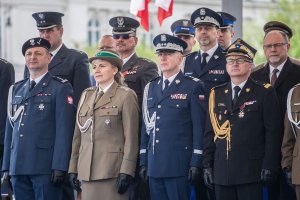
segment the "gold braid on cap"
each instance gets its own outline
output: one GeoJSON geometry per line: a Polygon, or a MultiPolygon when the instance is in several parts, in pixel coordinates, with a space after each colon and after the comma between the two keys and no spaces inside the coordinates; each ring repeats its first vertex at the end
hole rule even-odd
{"type": "Polygon", "coordinates": [[[217,119],[216,115],[214,111],[215,103],[215,93],[214,89],[212,89],[210,94],[209,101],[209,113],[212,126],[215,134],[214,138],[214,142],[218,139],[225,139],[226,137],[227,143],[227,147],[226,151],[227,155],[227,159],[228,159],[228,155],[231,148],[230,142],[231,140],[231,131],[230,124],[229,120],[226,120],[220,127],[220,125],[217,119]]]}

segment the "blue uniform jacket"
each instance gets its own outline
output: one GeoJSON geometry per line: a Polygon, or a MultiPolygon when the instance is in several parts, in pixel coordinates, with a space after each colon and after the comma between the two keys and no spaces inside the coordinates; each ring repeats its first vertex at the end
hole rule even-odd
{"type": "Polygon", "coordinates": [[[12,127],[7,119],[4,146],[4,153],[2,170],[7,171],[8,169],[11,175],[22,175],[45,174],[50,174],[53,169],[58,170],[67,171],[70,159],[72,139],[75,122],[75,111],[73,103],[73,91],[71,85],[66,81],[57,77],[52,77],[48,72],[37,85],[29,92],[29,78],[16,83],[13,88],[12,97],[11,101],[13,114],[20,107],[24,106],[24,110],[15,121],[12,127]]]}
{"type": "Polygon", "coordinates": [[[155,137],[152,129],[149,135],[146,131],[145,120],[142,126],[140,154],[140,166],[146,166],[148,170],[148,175],[155,178],[164,177],[170,177],[187,176],[189,168],[192,166],[200,167],[202,156],[202,140],[206,113],[205,109],[204,92],[204,87],[202,82],[189,77],[184,76],[181,71],[163,94],[162,91],[162,78],[158,78],[149,83],[149,90],[147,100],[147,108],[151,117],[156,111],[155,128],[155,137]]]}
{"type": "Polygon", "coordinates": [[[201,60],[201,55],[199,51],[191,53],[186,59],[185,63],[184,72],[185,75],[192,76],[198,78],[205,83],[205,93],[208,98],[211,88],[224,83],[230,81],[229,76],[226,70],[226,62],[225,55],[223,52],[224,50],[219,46],[216,50],[203,70],[202,71],[200,66],[201,60]]]}

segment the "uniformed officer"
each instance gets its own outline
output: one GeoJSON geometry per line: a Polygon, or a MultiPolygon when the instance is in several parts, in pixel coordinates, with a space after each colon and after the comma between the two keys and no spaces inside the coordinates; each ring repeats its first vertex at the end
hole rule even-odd
{"type": "Polygon", "coordinates": [[[205,183],[211,188],[214,182],[215,193],[217,200],[260,200],[263,196],[262,184],[273,184],[276,178],[275,174],[278,167],[278,163],[280,152],[280,140],[281,120],[277,113],[279,112],[279,105],[274,88],[269,84],[263,84],[249,78],[253,64],[253,60],[256,50],[241,39],[237,39],[228,49],[226,56],[227,63],[226,68],[231,80],[230,82],[217,86],[211,90],[209,101],[209,114],[210,120],[207,120],[207,125],[204,138],[204,157],[203,162],[205,183]]]}
{"type": "Polygon", "coordinates": [[[225,57],[223,50],[218,44],[217,39],[220,33],[219,28],[223,21],[219,14],[208,8],[203,7],[194,11],[191,17],[191,21],[195,28],[196,34],[196,38],[200,46],[200,50],[189,55],[186,59],[184,71],[185,75],[191,75],[200,79],[204,82],[207,97],[209,93],[211,88],[218,85],[230,80],[225,68],[226,64],[225,57]]]}
{"type": "Polygon", "coordinates": [[[16,200],[45,200],[62,199],[62,187],[61,185],[65,178],[70,157],[72,137],[74,128],[75,115],[73,101],[73,91],[71,86],[68,81],[57,77],[53,77],[48,70],[48,65],[50,62],[50,43],[46,40],[42,38],[31,38],[23,44],[22,51],[31,77],[15,83],[11,88],[8,105],[8,119],[6,124],[6,128],[4,146],[4,154],[2,170],[8,172],[11,178],[14,193],[16,200]]]}
{"type": "MultiPolygon", "coordinates": [[[[138,57],[135,51],[135,48],[138,42],[136,34],[137,29],[140,25],[138,21],[132,18],[123,16],[118,16],[110,19],[109,23],[112,28],[112,32],[116,47],[116,51],[120,56],[123,61],[123,65],[121,70],[122,76],[123,76],[128,87],[135,91],[137,95],[140,110],[141,110],[143,97],[143,92],[146,84],[151,80],[158,76],[158,70],[156,64],[148,59],[140,57],[138,57]]],[[[150,199],[149,189],[145,183],[139,178],[137,173],[133,183],[129,189],[129,200],[145,200],[150,199]]],[[[139,120],[141,125],[141,116],[139,120]]],[[[140,171],[137,168],[136,172],[140,171]]]]}
{"type": "MultiPolygon", "coordinates": [[[[83,90],[91,86],[91,83],[89,77],[89,65],[87,55],[83,52],[74,49],[70,49],[65,46],[62,41],[62,38],[64,30],[62,23],[62,18],[64,15],[63,13],[55,12],[38,12],[31,15],[36,21],[36,25],[39,32],[39,36],[49,41],[51,45],[50,51],[51,55],[51,61],[49,65],[49,70],[52,75],[60,77],[63,79],[67,79],[72,86],[74,91],[74,104],[77,105],[81,94],[83,90]]],[[[25,66],[24,78],[28,78],[29,74],[28,70],[25,66]]],[[[75,197],[67,197],[72,199],[75,197]]]]}
{"type": "Polygon", "coordinates": [[[80,100],[77,113],[76,125],[73,140],[71,161],[69,167],[69,172],[73,178],[74,187],[80,191],[77,176],[82,182],[82,200],[128,200],[128,188],[135,174],[136,163],[138,152],[138,141],[139,117],[137,97],[134,91],[122,85],[122,80],[120,72],[122,66],[122,62],[117,53],[111,50],[104,50],[99,52],[93,57],[88,60],[92,63],[95,78],[97,82],[97,86],[86,89],[83,93],[80,100]]]}
{"type": "MultiPolygon", "coordinates": [[[[284,23],[276,21],[271,21],[266,23],[264,27],[265,34],[263,42],[263,48],[267,62],[260,66],[256,67],[251,75],[253,79],[272,84],[276,91],[279,100],[280,106],[280,112],[276,114],[281,117],[281,122],[283,126],[286,110],[286,105],[288,93],[291,88],[296,84],[300,83],[300,65],[295,64],[295,60],[291,59],[288,55],[289,49],[291,48],[290,39],[293,35],[292,29],[284,23]]],[[[269,196],[273,199],[282,199],[296,200],[296,195],[294,189],[287,184],[283,171],[279,167],[278,179],[277,183],[269,189],[270,193],[269,196]]],[[[283,138],[283,130],[281,130],[281,135],[283,138]]]]}
{"type": "MultiPolygon", "coordinates": [[[[2,167],[3,151],[4,138],[5,132],[5,127],[7,116],[7,100],[9,88],[14,82],[15,78],[15,73],[13,65],[7,61],[1,58],[0,59],[0,89],[1,93],[0,98],[0,163],[2,167]]],[[[0,191],[3,191],[1,190],[1,185],[0,187],[0,191]]]]}
{"type": "Polygon", "coordinates": [[[220,35],[218,38],[218,42],[219,44],[224,50],[228,48],[232,42],[232,40],[235,35],[234,26],[235,22],[237,19],[232,15],[228,13],[224,12],[217,12],[222,18],[223,22],[220,26],[220,35]]]}
{"type": "Polygon", "coordinates": [[[152,200],[178,200],[189,199],[190,192],[189,185],[189,181],[193,184],[198,177],[199,169],[201,165],[202,153],[202,141],[205,117],[205,99],[203,83],[198,79],[186,76],[181,72],[180,67],[183,57],[183,52],[187,45],[184,41],[176,37],[166,34],[160,34],[154,38],[153,43],[156,48],[156,52],[158,56],[158,63],[163,76],[155,79],[148,84],[145,89],[143,103],[143,124],[141,136],[140,159],[140,176],[145,180],[149,175],[149,182],[151,197],[152,200]]]}
{"type": "Polygon", "coordinates": [[[286,179],[288,184],[293,188],[294,187],[296,192],[297,200],[300,200],[300,177],[299,173],[300,163],[300,157],[298,153],[298,149],[300,148],[300,136],[297,135],[300,134],[299,118],[300,120],[299,112],[300,106],[299,102],[300,96],[300,83],[292,88],[289,92],[287,100],[287,114],[285,118],[284,127],[284,134],[281,151],[282,151],[282,160],[281,162],[282,168],[286,175],[286,179]]]}

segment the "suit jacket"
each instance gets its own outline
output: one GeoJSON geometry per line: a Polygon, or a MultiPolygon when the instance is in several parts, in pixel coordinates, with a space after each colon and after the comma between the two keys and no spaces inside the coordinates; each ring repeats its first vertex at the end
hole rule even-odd
{"type": "MultiPolygon", "coordinates": [[[[90,78],[89,65],[87,55],[83,52],[68,48],[63,44],[59,51],[57,53],[52,59],[48,67],[49,71],[53,76],[57,76],[63,79],[67,79],[72,86],[74,91],[74,104],[77,105],[80,97],[83,90],[91,86],[90,78]]],[[[29,77],[29,72],[27,67],[25,67],[24,74],[24,79],[29,77]]]]}
{"type": "MultiPolygon", "coordinates": [[[[287,116],[285,117],[284,128],[284,135],[281,149],[282,155],[282,168],[289,167],[293,168],[292,169],[292,183],[298,185],[300,184],[300,173],[299,175],[300,165],[300,126],[298,126],[298,127],[290,122],[287,116]]],[[[290,103],[290,111],[292,117],[294,121],[299,122],[300,116],[300,85],[296,85],[294,88],[291,98],[290,103]]]]}
{"type": "Polygon", "coordinates": [[[140,109],[142,105],[143,96],[143,92],[146,84],[151,80],[157,77],[158,77],[158,70],[156,64],[148,59],[138,57],[135,53],[123,66],[121,72],[124,78],[125,78],[125,82],[128,86],[130,88],[136,92],[140,109]]]}
{"type": "Polygon", "coordinates": [[[198,78],[202,81],[204,82],[206,94],[208,96],[211,89],[212,88],[225,82],[229,81],[229,76],[226,70],[226,62],[225,55],[223,52],[224,50],[219,46],[216,50],[203,70],[202,71],[200,66],[201,60],[201,56],[200,52],[194,52],[187,56],[185,63],[184,72],[184,74],[198,78]]]}
{"type": "Polygon", "coordinates": [[[5,127],[7,115],[7,102],[9,87],[14,83],[15,77],[15,73],[13,65],[5,60],[0,58],[0,89],[1,93],[0,98],[0,144],[3,144],[4,140],[5,131],[5,127]]]}
{"type": "Polygon", "coordinates": [[[158,78],[149,83],[149,89],[147,99],[147,108],[150,118],[156,111],[155,126],[149,133],[146,130],[146,124],[143,120],[141,136],[140,159],[140,166],[146,166],[148,170],[148,175],[157,178],[168,177],[187,176],[190,166],[201,167],[202,151],[202,142],[206,112],[205,111],[206,104],[204,100],[204,87],[202,82],[185,76],[181,71],[167,89],[162,94],[162,78],[158,78]],[[155,135],[153,132],[155,129],[155,135]]]}
{"type": "Polygon", "coordinates": [[[51,174],[53,170],[67,171],[71,152],[71,145],[74,128],[75,115],[75,111],[72,98],[73,92],[71,85],[68,82],[57,77],[52,77],[48,72],[37,85],[29,92],[29,78],[14,84],[11,101],[13,115],[17,113],[16,110],[24,106],[24,112],[23,110],[13,123],[13,128],[10,123],[7,119],[4,146],[4,154],[2,170],[10,172],[10,175],[24,175],[51,174]]]}
{"type": "Polygon", "coordinates": [[[90,118],[94,121],[85,133],[81,133],[77,122],[75,129],[73,140],[72,154],[69,167],[69,173],[78,173],[79,179],[87,181],[95,180],[99,180],[117,177],[120,172],[134,176],[135,172],[136,162],[138,150],[138,126],[139,120],[137,98],[134,92],[127,87],[121,86],[114,82],[112,86],[105,92],[101,98],[95,99],[96,95],[96,87],[86,89],[81,98],[82,103],[77,112],[77,120],[82,125],[90,118]]]}
{"type": "MultiPolygon", "coordinates": [[[[284,121],[284,117],[286,110],[286,105],[287,95],[290,89],[295,85],[299,83],[300,83],[300,66],[297,65],[291,62],[290,58],[288,58],[281,71],[276,82],[275,83],[274,87],[279,100],[280,106],[280,115],[282,119],[282,123],[284,121]]],[[[269,65],[267,62],[264,67],[252,72],[251,77],[256,80],[266,83],[270,83],[270,70],[269,65]]]]}
{"type": "Polygon", "coordinates": [[[249,78],[242,89],[237,102],[232,108],[232,91],[230,82],[214,88],[215,96],[214,101],[210,101],[210,106],[213,105],[212,109],[220,126],[229,119],[231,131],[230,141],[227,160],[227,139],[214,139],[215,134],[211,124],[211,120],[207,120],[207,125],[204,138],[204,157],[203,164],[205,168],[213,167],[214,179],[214,183],[221,185],[230,185],[251,183],[260,181],[260,174],[262,169],[276,170],[278,167],[280,151],[280,139],[281,125],[280,117],[276,114],[279,110],[279,106],[275,91],[270,85],[263,85],[249,78]]]}

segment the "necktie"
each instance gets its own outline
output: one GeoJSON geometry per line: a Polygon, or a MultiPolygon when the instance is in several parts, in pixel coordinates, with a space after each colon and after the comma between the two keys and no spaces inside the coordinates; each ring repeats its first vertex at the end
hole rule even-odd
{"type": "Polygon", "coordinates": [[[202,52],[201,58],[202,56],[202,60],[201,65],[200,64],[202,71],[204,69],[207,64],[207,63],[206,59],[209,54],[204,52],[203,54],[202,52]]]}
{"type": "Polygon", "coordinates": [[[164,83],[164,87],[163,92],[167,90],[168,87],[170,82],[169,81],[168,79],[165,79],[164,83]]]}
{"type": "Polygon", "coordinates": [[[102,91],[97,91],[96,96],[94,103],[95,103],[103,96],[104,92],[101,90],[102,91]]]}
{"type": "Polygon", "coordinates": [[[29,91],[30,91],[35,87],[36,83],[33,79],[30,83],[30,87],[29,91]]]}
{"type": "Polygon", "coordinates": [[[238,93],[240,92],[241,88],[239,86],[235,86],[234,89],[234,95],[233,102],[233,106],[237,103],[238,97],[238,93]]]}
{"type": "Polygon", "coordinates": [[[272,74],[270,82],[273,87],[277,79],[277,72],[279,72],[279,70],[275,68],[272,72],[272,74]]]}

